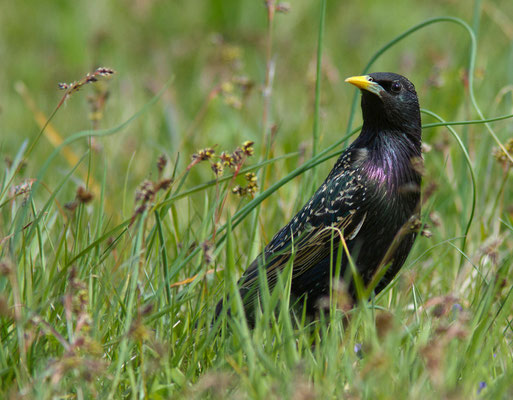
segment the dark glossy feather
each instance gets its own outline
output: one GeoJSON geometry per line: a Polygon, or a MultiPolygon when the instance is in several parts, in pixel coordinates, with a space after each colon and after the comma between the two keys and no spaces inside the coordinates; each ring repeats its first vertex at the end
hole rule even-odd
{"type": "MultiPolygon", "coordinates": [[[[269,288],[273,288],[277,279],[277,272],[283,270],[293,253],[293,262],[291,291],[294,296],[301,299],[305,296],[308,314],[314,314],[319,299],[329,294],[330,266],[336,258],[342,235],[364,283],[369,284],[380,267],[389,266],[384,276],[375,288],[377,292],[383,289],[402,266],[414,242],[415,233],[403,228],[412,216],[419,211],[421,177],[417,166],[421,161],[421,134],[419,105],[413,85],[405,78],[391,73],[370,74],[370,80],[379,84],[379,95],[362,89],[362,106],[364,123],[361,134],[339,158],[327,178],[308,202],[273,238],[262,253],[250,266],[239,281],[240,289],[248,317],[251,323],[255,301],[258,295],[258,276],[259,266],[265,267],[269,288]],[[402,92],[395,93],[386,88],[399,81],[402,92]]],[[[345,277],[351,294],[355,296],[351,275],[347,274],[348,260],[345,253],[342,258],[341,277],[345,277]]],[[[222,301],[217,306],[217,315],[222,309],[222,301]]]]}

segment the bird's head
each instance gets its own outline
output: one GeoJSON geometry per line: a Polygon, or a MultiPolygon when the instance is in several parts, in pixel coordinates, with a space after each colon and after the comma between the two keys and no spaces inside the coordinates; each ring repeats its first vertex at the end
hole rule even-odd
{"type": "Polygon", "coordinates": [[[364,124],[371,128],[377,128],[396,131],[416,136],[420,135],[421,125],[420,110],[417,96],[414,85],[406,78],[398,74],[386,72],[379,72],[361,76],[348,77],[345,81],[352,84],[361,89],[362,95],[362,101],[361,101],[364,124]]]}

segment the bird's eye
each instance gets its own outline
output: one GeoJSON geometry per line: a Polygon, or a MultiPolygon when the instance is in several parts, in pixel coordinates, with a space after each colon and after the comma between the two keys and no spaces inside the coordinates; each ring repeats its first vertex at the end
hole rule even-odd
{"type": "Polygon", "coordinates": [[[397,81],[396,81],[392,83],[391,88],[392,92],[396,93],[400,92],[401,88],[401,84],[397,81]]]}

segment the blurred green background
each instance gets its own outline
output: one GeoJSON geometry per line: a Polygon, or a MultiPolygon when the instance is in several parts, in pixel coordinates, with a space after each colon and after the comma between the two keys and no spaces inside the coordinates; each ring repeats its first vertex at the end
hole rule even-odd
{"type": "MultiPolygon", "coordinates": [[[[139,180],[149,172],[147,166],[162,150],[172,156],[180,150],[184,164],[194,149],[215,144],[227,148],[246,139],[254,140],[258,148],[262,143],[262,97],[260,91],[265,75],[267,17],[263,1],[230,0],[206,1],[164,1],[152,0],[96,1],[87,2],[51,1],[3,2],[0,18],[0,120],[2,153],[12,155],[24,140],[34,138],[38,131],[33,116],[15,90],[15,82],[22,81],[40,109],[49,116],[63,94],[57,90],[57,82],[72,82],[98,66],[113,67],[118,73],[109,83],[110,95],[100,127],[115,126],[139,109],[171,76],[173,80],[162,101],[122,133],[101,140],[104,154],[110,165],[109,178],[113,183],[125,175],[128,161],[134,157],[131,179],[139,180]],[[180,144],[213,87],[235,76],[244,76],[256,85],[243,100],[242,109],[235,109],[219,98],[211,102],[205,117],[180,149],[180,144]]],[[[425,18],[443,15],[459,16],[479,30],[477,93],[485,112],[499,113],[494,99],[500,89],[513,82],[512,53],[512,27],[513,3],[507,0],[482,2],[477,20],[472,2],[438,1],[416,3],[375,1],[345,2],[329,0],[325,32],[322,85],[321,149],[345,132],[349,105],[355,90],[342,82],[345,77],[360,73],[372,54],[387,41],[425,18]]],[[[275,67],[270,121],[279,126],[275,145],[284,152],[293,151],[301,146],[311,149],[316,46],[319,16],[319,1],[290,1],[290,12],[276,15],[273,31],[272,57],[275,67]]],[[[464,117],[465,109],[455,107],[464,95],[462,75],[467,64],[469,40],[462,28],[448,23],[434,25],[415,34],[384,54],[372,69],[396,71],[406,75],[416,84],[422,105],[450,120],[464,117]]],[[[85,87],[84,92],[72,97],[58,113],[53,123],[62,136],[91,127],[86,96],[93,88],[85,87]]],[[[53,147],[44,139],[38,143],[37,154],[48,154],[53,147]]],[[[29,171],[38,170],[37,162],[30,162],[29,171]]],[[[511,107],[510,96],[500,107],[511,107]]],[[[86,142],[74,146],[80,154],[86,142]]]]}

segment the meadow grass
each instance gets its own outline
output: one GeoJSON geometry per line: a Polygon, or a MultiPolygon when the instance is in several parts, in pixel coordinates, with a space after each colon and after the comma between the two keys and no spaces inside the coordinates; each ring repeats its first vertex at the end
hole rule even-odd
{"type": "Polygon", "coordinates": [[[513,264],[512,120],[513,10],[509,2],[474,2],[472,7],[442,4],[410,8],[409,2],[398,2],[393,13],[388,5],[367,1],[355,6],[326,1],[285,4],[231,1],[203,5],[196,1],[167,7],[158,2],[132,2],[122,14],[118,2],[83,5],[75,9],[56,3],[47,10],[10,5],[0,20],[4,39],[0,45],[20,62],[5,67],[2,100],[2,149],[6,164],[0,184],[0,398],[119,398],[414,399],[511,398],[513,394],[513,299],[511,280],[513,264]],[[335,280],[319,321],[289,310],[291,269],[286,268],[271,292],[262,276],[261,308],[254,329],[247,327],[236,281],[263,246],[311,195],[338,156],[359,130],[358,92],[344,86],[339,75],[387,69],[404,74],[416,84],[422,107],[425,168],[422,213],[423,230],[401,272],[387,288],[350,308],[343,285],[335,280]],[[39,60],[48,68],[36,69],[33,53],[21,54],[19,47],[33,42],[56,52],[49,57],[60,62],[52,67],[39,51],[39,60]],[[222,315],[211,325],[217,301],[229,297],[233,316],[222,315]],[[42,17],[62,21],[57,33],[34,16],[38,9],[42,17]],[[24,15],[31,23],[22,31],[6,18],[24,15]],[[92,69],[84,78],[75,73],[98,62],[117,71],[92,69]],[[77,50],[85,36],[93,41],[87,47],[94,57],[77,50]],[[49,85],[72,80],[56,96],[49,85]],[[90,27],[79,13],[96,16],[90,27]],[[451,17],[433,17],[432,8],[451,17]]]}

